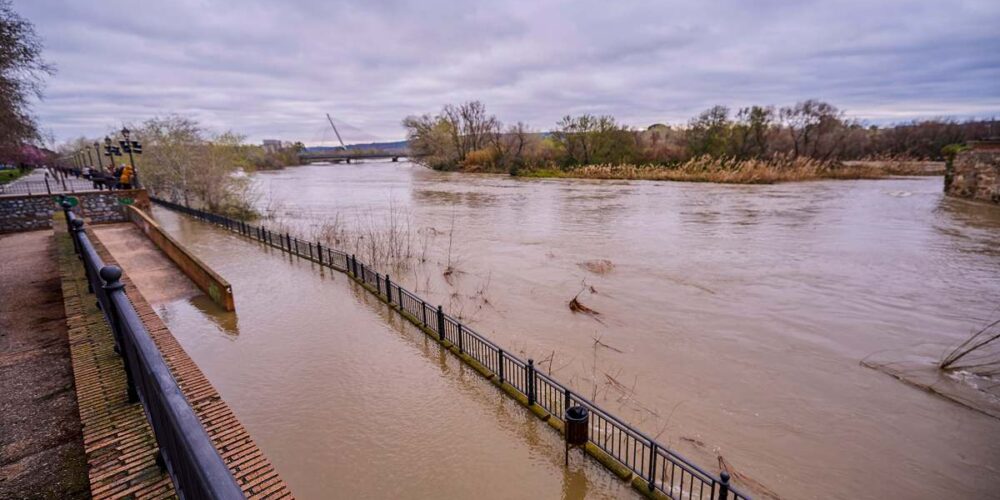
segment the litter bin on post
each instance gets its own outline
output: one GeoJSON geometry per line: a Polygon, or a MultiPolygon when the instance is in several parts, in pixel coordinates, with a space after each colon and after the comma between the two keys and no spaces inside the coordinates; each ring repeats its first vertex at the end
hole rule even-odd
{"type": "Polygon", "coordinates": [[[577,405],[571,407],[566,410],[565,421],[565,463],[568,467],[568,455],[570,447],[578,447],[585,446],[589,437],[588,431],[589,423],[589,411],[585,407],[577,405]]]}

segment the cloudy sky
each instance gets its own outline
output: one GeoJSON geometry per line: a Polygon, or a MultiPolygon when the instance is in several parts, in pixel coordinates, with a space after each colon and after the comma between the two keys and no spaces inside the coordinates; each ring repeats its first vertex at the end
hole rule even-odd
{"type": "Polygon", "coordinates": [[[548,129],[564,114],[612,114],[637,128],[656,122],[680,123],[711,105],[787,104],[806,98],[826,99],[859,119],[882,123],[937,116],[1000,116],[1000,0],[728,1],[442,1],[220,0],[14,0],[14,7],[36,25],[46,44],[46,57],[59,68],[36,109],[43,126],[62,140],[81,134],[94,136],[122,123],[170,113],[191,115],[211,130],[233,129],[253,139],[275,138],[315,143],[334,140],[323,115],[331,112],[348,142],[402,139],[401,119],[406,115],[436,112],[444,104],[479,98],[505,122],[524,121],[537,129],[548,129]]]}

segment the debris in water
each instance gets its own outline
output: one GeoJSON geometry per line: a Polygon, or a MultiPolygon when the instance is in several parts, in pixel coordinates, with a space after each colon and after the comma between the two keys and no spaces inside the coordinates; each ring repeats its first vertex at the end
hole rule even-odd
{"type": "Polygon", "coordinates": [[[592,273],[599,275],[604,275],[610,273],[615,267],[612,261],[605,259],[600,259],[596,260],[592,260],[580,263],[578,263],[578,266],[592,273]]]}

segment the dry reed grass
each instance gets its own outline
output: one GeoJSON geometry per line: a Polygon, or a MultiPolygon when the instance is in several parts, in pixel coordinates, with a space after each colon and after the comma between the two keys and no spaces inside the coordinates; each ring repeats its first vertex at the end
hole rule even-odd
{"type": "Polygon", "coordinates": [[[885,177],[887,173],[870,165],[849,165],[825,162],[801,157],[796,159],[778,158],[767,160],[737,160],[714,158],[705,156],[692,159],[676,166],[644,165],[590,165],[567,170],[544,170],[531,172],[526,175],[540,177],[560,177],[598,179],[641,180],[660,180],[694,182],[708,182],[742,184],[760,184],[827,179],[875,179],[885,177]]]}

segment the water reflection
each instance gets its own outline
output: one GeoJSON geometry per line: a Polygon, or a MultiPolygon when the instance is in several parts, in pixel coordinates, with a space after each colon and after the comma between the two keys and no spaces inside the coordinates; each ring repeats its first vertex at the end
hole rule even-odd
{"type": "Polygon", "coordinates": [[[235,339],[239,334],[238,316],[236,311],[227,311],[217,304],[207,295],[201,294],[190,299],[188,301],[210,321],[224,334],[228,337],[235,339]]]}

